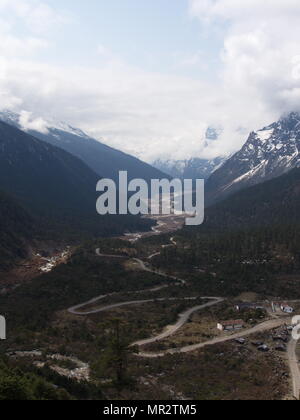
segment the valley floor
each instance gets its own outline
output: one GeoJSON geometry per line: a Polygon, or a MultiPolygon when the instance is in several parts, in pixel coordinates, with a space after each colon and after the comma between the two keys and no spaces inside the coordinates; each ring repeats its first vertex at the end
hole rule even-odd
{"type": "MultiPolygon", "coordinates": [[[[245,314],[245,326],[243,330],[231,333],[217,331],[217,322],[230,318],[243,316],[233,312],[235,299],[227,296],[213,297],[202,294],[199,285],[179,276],[176,272],[153,264],[156,258],[169,247],[176,249],[176,231],[182,224],[182,219],[173,218],[161,218],[151,233],[129,234],[124,238],[98,242],[79,252],[78,260],[72,256],[65,268],[59,265],[68,255],[60,254],[63,260],[57,259],[59,268],[44,274],[42,284],[39,279],[33,280],[32,287],[43,286],[37,292],[37,299],[41,299],[40,293],[49,293],[50,300],[46,300],[36,309],[34,325],[24,325],[22,333],[17,323],[14,329],[15,336],[8,340],[10,363],[23,368],[33,367],[34,371],[51,381],[63,376],[71,381],[96,384],[100,387],[103,397],[109,399],[177,399],[181,400],[200,399],[273,399],[298,398],[300,389],[298,357],[296,353],[296,344],[290,338],[291,317],[280,314],[273,314],[270,309],[270,302],[260,302],[265,308],[264,314],[256,313],[245,314]],[[126,342],[128,381],[121,387],[115,385],[113,367],[103,362],[117,321],[120,334],[126,342]],[[286,352],[278,352],[274,336],[288,337],[289,343],[286,352]],[[257,350],[256,342],[264,343],[269,349],[265,353],[257,350]],[[50,289],[52,280],[58,288],[52,299],[50,289]],[[74,273],[73,292],[69,293],[71,274],[74,273]],[[46,319],[38,319],[47,306],[46,319]],[[80,293],[82,280],[86,290],[80,293]],[[236,340],[245,338],[243,343],[236,340]]],[[[8,294],[8,304],[17,303],[24,294],[22,289],[8,294]]],[[[63,384],[71,394],[72,386],[63,384]]],[[[300,308],[300,303],[294,300],[293,305],[300,308]]],[[[28,284],[27,293],[33,293],[28,284]]]]}

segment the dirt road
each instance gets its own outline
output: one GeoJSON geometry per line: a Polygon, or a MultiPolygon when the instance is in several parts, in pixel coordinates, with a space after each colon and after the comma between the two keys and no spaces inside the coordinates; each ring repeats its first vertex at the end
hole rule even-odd
{"type": "MultiPolygon", "coordinates": [[[[68,311],[73,314],[78,315],[89,315],[98,313],[105,312],[116,309],[121,307],[128,306],[138,305],[155,302],[163,302],[168,301],[172,302],[181,300],[184,301],[192,301],[198,299],[198,297],[187,297],[183,298],[161,298],[141,300],[128,301],[120,303],[112,304],[95,309],[87,311],[77,311],[84,306],[88,306],[86,304],[71,308],[68,311]]],[[[198,310],[203,308],[201,307],[205,307],[208,305],[201,305],[198,310]]],[[[89,303],[95,303],[95,299],[93,301],[89,303]]],[[[195,308],[193,312],[197,310],[195,308]]]]}
{"type": "MultiPolygon", "coordinates": [[[[242,330],[234,334],[215,338],[205,342],[183,347],[176,349],[170,349],[159,352],[146,352],[140,351],[137,356],[143,358],[160,358],[167,355],[192,352],[210,346],[249,336],[257,333],[275,329],[286,324],[291,324],[290,318],[280,318],[274,315],[271,320],[262,323],[252,328],[246,330],[242,330]]],[[[163,340],[174,334],[187,323],[193,313],[205,308],[215,305],[224,301],[225,299],[214,297],[202,298],[212,301],[205,304],[193,307],[180,314],[177,322],[173,325],[166,327],[164,331],[157,336],[135,342],[132,345],[140,348],[163,340]]],[[[101,308],[97,308],[89,311],[83,311],[82,308],[96,303],[105,298],[116,295],[118,293],[112,293],[94,298],[89,301],[68,309],[71,314],[83,316],[103,312],[126,306],[143,304],[153,302],[178,300],[181,298],[166,298],[130,301],[108,305],[101,308]]],[[[287,356],[292,378],[294,398],[299,399],[300,391],[300,375],[299,362],[296,353],[297,341],[291,340],[288,346],[287,356]]],[[[137,262],[142,270],[148,272],[167,278],[175,280],[178,284],[185,285],[186,281],[163,272],[154,270],[148,266],[145,262],[135,257],[134,261],[137,262]]],[[[96,249],[96,254],[100,257],[126,259],[126,256],[110,255],[101,254],[100,249],[96,249]]],[[[166,287],[170,287],[170,285],[163,285],[152,289],[145,290],[134,292],[135,294],[150,291],[158,291],[166,287]]],[[[162,246],[162,248],[176,245],[174,238],[171,238],[171,244],[162,246]]],[[[198,297],[188,297],[180,299],[195,301],[198,297]]],[[[152,228],[155,234],[162,233],[156,228],[152,228]]],[[[156,253],[149,257],[150,260],[160,253],[156,253]]]]}
{"type": "MultiPolygon", "coordinates": [[[[136,258],[132,258],[132,260],[136,262],[140,267],[142,270],[162,277],[174,280],[175,281],[179,284],[185,285],[186,281],[175,276],[173,276],[158,270],[154,270],[146,265],[146,263],[140,259],[136,258]]],[[[131,257],[125,256],[112,255],[106,254],[102,254],[99,248],[96,251],[96,255],[103,258],[108,258],[127,259],[131,257]]]]}
{"type": "Polygon", "coordinates": [[[260,332],[262,332],[277,328],[285,324],[287,320],[273,319],[274,320],[267,321],[252,328],[247,330],[243,330],[237,333],[223,337],[218,337],[208,341],[194,345],[186,346],[176,349],[171,349],[160,352],[141,352],[137,355],[140,357],[147,358],[156,358],[163,357],[169,354],[187,353],[195,351],[203,348],[208,346],[222,343],[236,339],[241,338],[260,332]]]}
{"type": "Polygon", "coordinates": [[[179,318],[176,324],[168,326],[163,333],[151,338],[143,340],[138,341],[132,344],[132,346],[137,346],[139,347],[161,341],[166,338],[174,334],[187,323],[190,318],[192,314],[198,311],[215,305],[220,303],[225,300],[221,298],[212,297],[202,298],[204,299],[208,299],[213,301],[211,302],[191,308],[179,315],[179,318]]]}

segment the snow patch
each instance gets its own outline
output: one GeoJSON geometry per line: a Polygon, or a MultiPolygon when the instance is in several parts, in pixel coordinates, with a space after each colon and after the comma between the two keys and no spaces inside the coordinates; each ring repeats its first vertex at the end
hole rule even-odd
{"type": "Polygon", "coordinates": [[[89,136],[79,129],[71,126],[66,123],[34,116],[32,112],[30,112],[23,110],[19,113],[7,110],[2,110],[4,111],[0,111],[0,120],[5,122],[16,126],[20,128],[24,131],[34,131],[48,135],[51,131],[51,135],[59,139],[59,134],[55,133],[55,131],[59,131],[77,136],[83,138],[89,138],[89,136]]]}
{"type": "Polygon", "coordinates": [[[264,142],[268,141],[272,136],[274,132],[274,128],[266,130],[261,130],[256,133],[257,138],[261,141],[264,142]]]}
{"type": "Polygon", "coordinates": [[[56,130],[71,134],[77,136],[77,137],[88,138],[88,136],[81,130],[73,127],[65,123],[61,122],[57,122],[51,121],[52,122],[48,122],[48,126],[46,127],[50,130],[56,130]]]}
{"type": "Polygon", "coordinates": [[[241,176],[237,178],[229,184],[224,188],[224,191],[228,189],[233,185],[242,181],[250,179],[256,175],[262,170],[266,167],[269,161],[267,160],[263,160],[261,163],[254,168],[249,171],[241,176]]]}

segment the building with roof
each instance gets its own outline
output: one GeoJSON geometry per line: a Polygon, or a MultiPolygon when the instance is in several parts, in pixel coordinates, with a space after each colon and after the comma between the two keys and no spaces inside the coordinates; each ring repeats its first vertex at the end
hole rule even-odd
{"type": "Polygon", "coordinates": [[[232,320],[228,321],[223,321],[218,323],[217,328],[221,331],[228,331],[241,330],[244,326],[244,321],[242,320],[232,320]]]}
{"type": "Polygon", "coordinates": [[[282,303],[280,307],[283,312],[290,314],[294,312],[294,308],[292,308],[289,304],[285,303],[282,303]]]}

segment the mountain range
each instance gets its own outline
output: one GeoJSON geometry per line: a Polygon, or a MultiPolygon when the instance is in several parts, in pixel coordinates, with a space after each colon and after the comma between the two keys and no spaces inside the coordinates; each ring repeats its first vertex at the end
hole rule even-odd
{"type": "Polygon", "coordinates": [[[194,158],[186,160],[163,160],[159,159],[153,162],[153,166],[174,178],[187,179],[202,179],[207,180],[211,175],[215,171],[222,166],[227,159],[226,157],[218,157],[213,159],[208,159],[194,158]]]}
{"type": "Polygon", "coordinates": [[[102,144],[88,136],[80,130],[63,123],[49,124],[47,128],[40,131],[22,129],[21,115],[8,111],[2,111],[0,115],[0,191],[4,191],[0,195],[0,247],[1,253],[0,268],[8,267],[14,261],[25,256],[29,247],[37,237],[42,240],[53,239],[58,243],[66,241],[79,240],[92,237],[118,235],[128,231],[138,231],[150,229],[154,222],[135,216],[116,215],[102,216],[97,215],[95,206],[97,197],[96,186],[98,180],[105,177],[117,179],[120,170],[129,170],[129,177],[149,179],[166,177],[167,176],[139,160],[102,144]]]}
{"type": "Polygon", "coordinates": [[[274,178],[286,173],[291,170],[300,166],[300,117],[299,113],[294,112],[283,117],[278,121],[258,131],[251,133],[247,141],[240,151],[227,160],[222,166],[211,175],[206,185],[207,199],[207,205],[221,200],[237,191],[260,183],[274,178]]]}
{"type": "Polygon", "coordinates": [[[300,168],[294,168],[294,169],[280,176],[251,187],[244,189],[233,194],[229,197],[213,205],[207,209],[204,228],[216,230],[220,233],[225,229],[228,230],[269,226],[299,225],[300,201],[300,168]]]}
{"type": "MultiPolygon", "coordinates": [[[[193,157],[189,159],[184,159],[178,160],[170,158],[171,159],[158,159],[153,162],[152,165],[161,171],[169,175],[173,178],[186,179],[202,179],[207,180],[213,172],[217,170],[228,158],[228,156],[222,156],[211,159],[193,157]]],[[[223,131],[223,128],[219,126],[209,126],[206,131],[204,140],[204,144],[207,149],[216,141],[218,140],[223,131]]]]}
{"type": "Polygon", "coordinates": [[[97,175],[88,168],[83,162],[61,149],[51,146],[16,128],[0,121],[0,188],[14,196],[19,202],[35,214],[60,215],[70,212],[88,213],[94,206],[95,187],[98,179],[97,175]]]}
{"type": "MultiPolygon", "coordinates": [[[[164,171],[173,177],[200,178],[207,179],[206,188],[206,203],[210,205],[223,200],[241,190],[251,192],[248,188],[281,176],[300,166],[299,150],[300,142],[300,115],[295,112],[283,117],[278,121],[256,132],[252,132],[241,150],[228,159],[220,157],[210,161],[202,159],[193,159],[186,161],[157,162],[158,170],[136,159],[108,147],[92,139],[81,131],[64,124],[48,126],[47,130],[25,132],[19,129],[20,123],[20,115],[9,112],[2,112],[0,119],[8,121],[0,123],[0,189],[10,196],[16,206],[20,206],[27,214],[43,223],[67,227],[96,234],[111,234],[137,228],[141,229],[145,228],[145,221],[135,217],[118,217],[100,218],[96,215],[95,206],[96,196],[95,187],[101,172],[102,162],[105,161],[103,177],[116,176],[119,170],[126,169],[123,165],[135,162],[131,175],[151,179],[156,176],[165,178],[164,171]],[[96,162],[98,153],[102,160],[97,172],[91,168],[96,162]],[[94,158],[94,164],[88,164],[89,156],[94,158]],[[100,150],[105,150],[111,157],[102,154],[100,150]],[[85,155],[85,160],[77,157],[85,155]]],[[[263,202],[263,193],[259,200],[263,202]]]]}
{"type": "Polygon", "coordinates": [[[35,226],[39,227],[41,231],[53,231],[55,236],[58,241],[69,232],[78,234],[100,235],[120,234],[126,230],[145,229],[151,223],[137,217],[129,216],[99,216],[96,212],[96,186],[99,176],[94,172],[82,161],[68,152],[37,139],[13,126],[0,121],[0,189],[11,196],[35,221],[35,226]]]}
{"type": "MultiPolygon", "coordinates": [[[[51,122],[45,121],[42,130],[25,129],[27,133],[42,141],[62,149],[80,159],[96,174],[101,177],[112,179],[118,182],[119,171],[128,171],[128,179],[142,178],[148,182],[152,179],[159,179],[166,178],[166,175],[152,166],[132,156],[110,147],[94,139],[86,134],[81,130],[64,123],[51,122]]],[[[1,120],[24,131],[24,128],[21,123],[22,119],[20,114],[9,111],[1,111],[0,116],[1,120]]]]}

